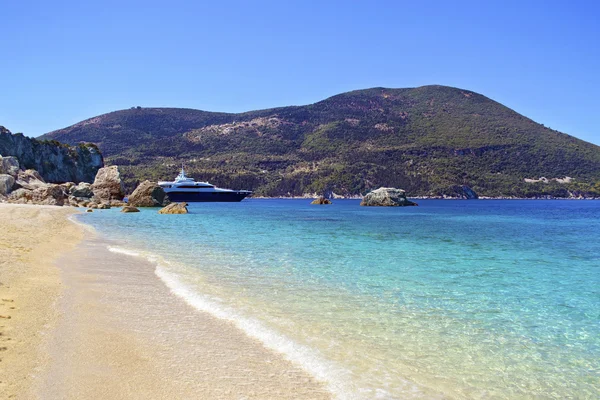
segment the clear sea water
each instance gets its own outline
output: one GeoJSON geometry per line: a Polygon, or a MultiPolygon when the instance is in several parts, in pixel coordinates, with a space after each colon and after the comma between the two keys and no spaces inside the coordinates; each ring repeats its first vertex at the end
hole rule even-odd
{"type": "Polygon", "coordinates": [[[121,214],[118,209],[81,214],[78,220],[92,225],[109,243],[111,251],[149,258],[156,266],[156,274],[176,293],[198,309],[234,322],[238,327],[323,380],[339,398],[600,399],[600,201],[547,201],[483,200],[477,201],[419,200],[420,207],[392,208],[360,207],[357,200],[338,200],[329,206],[310,205],[308,200],[273,200],[247,199],[240,203],[191,204],[189,215],[158,215],[156,209],[145,209],[139,214],[121,214]]]}

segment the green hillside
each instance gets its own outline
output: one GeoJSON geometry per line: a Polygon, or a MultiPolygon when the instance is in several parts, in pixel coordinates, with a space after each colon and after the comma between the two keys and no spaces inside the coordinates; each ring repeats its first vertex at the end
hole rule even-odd
{"type": "Polygon", "coordinates": [[[426,86],[418,88],[398,89],[375,88],[344,93],[314,104],[232,114],[168,108],[134,108],[102,115],[45,135],[45,138],[73,144],[83,141],[96,143],[102,151],[107,163],[120,166],[129,189],[142,179],[173,179],[181,163],[185,163],[190,175],[225,187],[254,190],[256,195],[271,196],[301,195],[306,193],[358,195],[380,186],[401,187],[414,196],[462,195],[464,186],[469,186],[481,196],[556,197],[581,196],[592,197],[600,195],[600,147],[545,127],[482,95],[466,90],[441,86],[426,86]],[[547,181],[525,182],[546,177],[547,181]]]}

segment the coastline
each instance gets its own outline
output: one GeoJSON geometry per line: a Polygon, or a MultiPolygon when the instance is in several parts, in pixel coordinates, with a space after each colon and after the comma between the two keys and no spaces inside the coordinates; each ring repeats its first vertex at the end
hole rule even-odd
{"type": "MultiPolygon", "coordinates": [[[[323,384],[299,367],[244,333],[233,324],[194,309],[174,294],[155,274],[155,266],[146,260],[109,251],[103,238],[85,232],[87,226],[69,218],[76,210],[72,208],[0,205],[0,222],[10,221],[13,259],[24,259],[19,263],[27,266],[15,272],[12,263],[2,263],[1,298],[12,299],[19,310],[10,320],[0,319],[0,330],[11,333],[10,339],[20,345],[1,353],[0,371],[11,370],[11,374],[1,373],[0,394],[1,398],[121,399],[204,398],[219,399],[258,398],[285,398],[327,399],[332,397],[323,384]],[[30,332],[30,339],[17,336],[16,332],[30,332]],[[22,248],[25,237],[33,250],[22,248]],[[37,283],[34,287],[25,287],[28,280],[37,283]],[[29,299],[26,304],[22,299],[26,294],[29,299]]],[[[3,240],[0,252],[5,253],[7,246],[3,240]]],[[[7,307],[2,305],[0,315],[4,315],[7,307]]],[[[3,334],[1,348],[8,336],[3,334]]]]}

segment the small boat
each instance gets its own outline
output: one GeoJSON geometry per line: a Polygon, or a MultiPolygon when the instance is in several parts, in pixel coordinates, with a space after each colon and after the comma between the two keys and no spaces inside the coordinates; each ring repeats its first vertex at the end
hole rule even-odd
{"type": "Polygon", "coordinates": [[[239,202],[253,192],[246,190],[235,190],[219,188],[207,182],[197,182],[192,178],[186,176],[183,165],[181,171],[173,182],[163,181],[159,181],[158,185],[162,187],[171,201],[178,202],[239,202]]]}

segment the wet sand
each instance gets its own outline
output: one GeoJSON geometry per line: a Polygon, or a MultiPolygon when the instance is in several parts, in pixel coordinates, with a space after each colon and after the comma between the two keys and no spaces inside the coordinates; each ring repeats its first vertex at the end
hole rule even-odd
{"type": "MultiPolygon", "coordinates": [[[[195,310],[169,291],[154,273],[154,265],[144,260],[109,252],[101,239],[65,219],[72,209],[6,206],[0,204],[0,225],[11,224],[12,240],[3,236],[0,242],[0,257],[10,253],[13,261],[0,263],[1,298],[13,299],[19,309],[10,320],[0,319],[0,348],[5,346],[6,333],[10,331],[12,340],[19,338],[20,345],[0,353],[1,398],[50,399],[323,399],[332,397],[323,385],[300,368],[246,335],[232,324],[195,310]],[[24,266],[17,272],[5,273],[18,263],[24,266]],[[25,294],[25,282],[35,282],[25,294]],[[43,234],[44,228],[53,231],[53,235],[43,234]],[[24,236],[31,245],[23,247],[24,236]]],[[[7,305],[1,305],[0,315],[8,314],[7,305]]]]}

